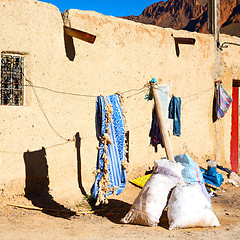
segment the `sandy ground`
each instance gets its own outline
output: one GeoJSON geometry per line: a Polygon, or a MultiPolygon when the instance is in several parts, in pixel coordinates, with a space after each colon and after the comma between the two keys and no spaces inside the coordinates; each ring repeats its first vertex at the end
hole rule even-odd
{"type": "MultiPolygon", "coordinates": [[[[219,239],[240,239],[240,189],[229,184],[225,184],[218,193],[220,195],[212,198],[212,203],[214,212],[219,219],[221,226],[216,228],[203,228],[181,229],[169,231],[167,218],[165,211],[162,217],[159,226],[152,227],[124,224],[119,223],[120,219],[125,215],[130,208],[132,203],[141,189],[128,183],[126,188],[122,194],[109,198],[109,204],[103,207],[94,214],[76,215],[70,213],[29,210],[7,205],[10,204],[18,204],[26,206],[47,206],[51,208],[60,208],[64,210],[63,204],[57,203],[50,197],[29,200],[22,195],[17,195],[9,197],[2,193],[0,200],[0,219],[1,223],[0,234],[0,239],[8,240],[32,239],[36,240],[51,239],[67,239],[88,239],[92,240],[97,239],[169,239],[219,239]]],[[[75,206],[71,206],[73,211],[89,211],[89,203],[85,200],[83,200],[75,206]]]]}

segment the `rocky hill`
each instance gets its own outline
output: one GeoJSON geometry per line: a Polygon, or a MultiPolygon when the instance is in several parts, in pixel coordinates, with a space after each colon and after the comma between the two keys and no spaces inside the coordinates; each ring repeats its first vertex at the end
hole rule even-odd
{"type": "MultiPolygon", "coordinates": [[[[128,16],[123,18],[138,22],[156,25],[162,27],[172,28],[177,30],[182,29],[190,31],[195,31],[204,33],[208,33],[208,0],[170,0],[166,1],[161,1],[157,3],[151,5],[144,10],[141,15],[137,16],[128,16]]],[[[240,23],[240,0],[220,0],[220,27],[225,27],[234,23],[240,23]]]]}

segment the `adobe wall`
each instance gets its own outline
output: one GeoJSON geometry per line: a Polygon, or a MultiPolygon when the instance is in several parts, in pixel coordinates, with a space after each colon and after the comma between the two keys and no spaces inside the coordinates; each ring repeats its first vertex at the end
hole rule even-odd
{"type": "MultiPolygon", "coordinates": [[[[26,157],[39,158],[47,161],[47,168],[49,176],[49,192],[57,199],[72,202],[82,198],[78,183],[79,177],[78,170],[81,165],[81,171],[82,185],[88,194],[94,179],[92,172],[95,168],[98,142],[95,136],[95,102],[98,95],[109,95],[119,92],[142,88],[153,76],[164,84],[171,84],[172,93],[176,96],[182,98],[182,133],[181,137],[171,136],[172,147],[175,155],[184,153],[188,154],[201,165],[205,165],[205,160],[209,158],[214,160],[216,149],[216,127],[212,120],[213,80],[214,60],[214,42],[212,36],[184,31],[176,31],[137,23],[93,12],[86,12],[78,10],[69,10],[63,14],[63,20],[60,12],[55,6],[37,1],[6,1],[0,0],[0,53],[20,53],[24,55],[26,78],[32,82],[39,100],[30,86],[25,86],[25,105],[21,107],[0,106],[0,177],[1,187],[6,191],[10,191],[12,186],[18,187],[15,191],[23,192],[25,185],[25,163],[26,157]],[[97,35],[94,45],[78,40],[64,42],[63,24],[84,31],[97,35]],[[178,37],[191,37],[196,39],[195,45],[180,45],[180,56],[177,57],[173,36],[178,37]],[[78,131],[81,137],[81,164],[77,161],[77,153],[74,140],[70,142],[78,131]],[[62,92],[90,95],[86,97],[66,94],[62,92]],[[63,93],[53,92],[46,89],[57,90],[63,93]],[[51,125],[47,122],[46,116],[51,125]]],[[[149,134],[153,102],[144,100],[144,93],[132,95],[140,91],[125,92],[125,108],[127,112],[127,121],[130,134],[130,159],[129,174],[133,176],[139,172],[139,168],[146,170],[152,167],[154,160],[165,156],[165,152],[160,147],[156,154],[153,147],[149,145],[149,134]]],[[[239,65],[240,67],[239,48],[231,46],[223,51],[223,58],[220,78],[223,80],[225,89],[231,94],[232,79],[240,78],[239,65]]],[[[231,109],[221,121],[221,164],[229,168],[230,145],[231,109]]],[[[238,42],[238,38],[221,36],[221,41],[229,40],[238,42]]]]}

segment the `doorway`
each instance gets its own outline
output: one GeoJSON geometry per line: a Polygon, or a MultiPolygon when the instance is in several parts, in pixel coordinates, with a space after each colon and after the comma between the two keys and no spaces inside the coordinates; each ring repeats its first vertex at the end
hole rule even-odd
{"type": "Polygon", "coordinates": [[[232,99],[233,97],[232,106],[232,116],[231,120],[232,120],[231,131],[231,135],[230,154],[230,160],[232,172],[233,171],[237,173],[239,170],[239,94],[240,80],[233,80],[232,99]]]}

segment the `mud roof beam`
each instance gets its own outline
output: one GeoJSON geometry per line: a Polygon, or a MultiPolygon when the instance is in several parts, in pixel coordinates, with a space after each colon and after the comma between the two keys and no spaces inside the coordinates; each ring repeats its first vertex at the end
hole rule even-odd
{"type": "Polygon", "coordinates": [[[196,38],[190,38],[178,37],[174,37],[175,43],[178,44],[183,44],[194,45],[196,40],[194,39],[196,38]]]}
{"type": "Polygon", "coordinates": [[[89,43],[93,44],[95,42],[96,36],[92,34],[79,30],[72,28],[71,28],[64,26],[64,30],[66,34],[72,37],[74,37],[89,43]]]}

